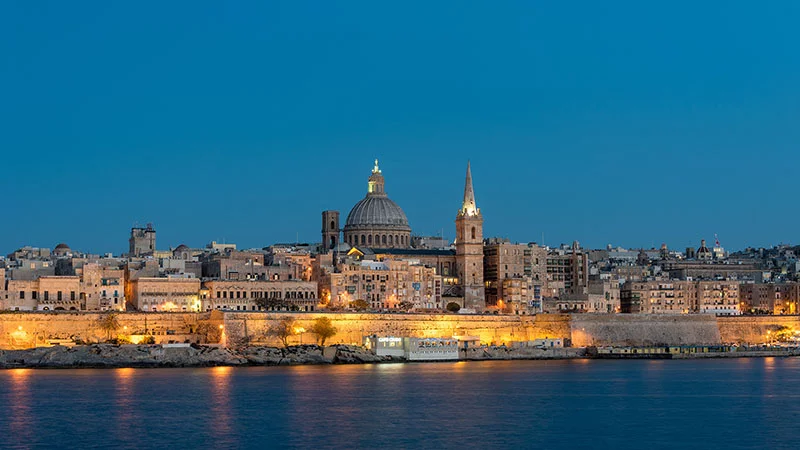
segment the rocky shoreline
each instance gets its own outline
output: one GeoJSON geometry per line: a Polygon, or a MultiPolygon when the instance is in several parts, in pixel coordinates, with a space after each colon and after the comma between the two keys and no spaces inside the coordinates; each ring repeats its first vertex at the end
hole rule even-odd
{"type": "Polygon", "coordinates": [[[261,347],[247,347],[237,350],[222,347],[194,345],[190,346],[132,345],[93,344],[70,347],[62,346],[44,347],[22,350],[0,350],[0,368],[109,368],[192,367],[236,366],[267,366],[325,364],[357,364],[393,362],[392,358],[378,356],[363,348],[355,346],[337,345],[323,348],[315,345],[304,345],[285,348],[261,347]]]}
{"type": "MultiPolygon", "coordinates": [[[[63,346],[44,347],[22,350],[0,350],[0,369],[29,368],[147,368],[168,367],[264,366],[397,363],[406,361],[402,358],[379,356],[363,347],[347,345],[336,345],[323,347],[315,345],[303,345],[280,348],[261,346],[251,346],[235,349],[218,346],[188,345],[184,346],[91,344],[71,347],[63,346]]],[[[460,351],[459,360],[466,361],[585,359],[608,359],[609,355],[596,355],[584,348],[541,349],[537,348],[511,348],[504,346],[487,346],[460,351]]],[[[730,353],[703,353],[683,355],[613,355],[611,359],[666,359],[683,359],[749,357],[773,357],[800,356],[800,351],[754,351],[730,353]]]]}

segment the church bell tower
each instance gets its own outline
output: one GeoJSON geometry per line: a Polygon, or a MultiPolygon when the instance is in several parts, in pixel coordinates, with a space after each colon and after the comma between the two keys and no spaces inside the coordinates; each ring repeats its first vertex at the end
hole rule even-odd
{"type": "Polygon", "coordinates": [[[485,308],[485,290],[483,280],[483,235],[482,231],[483,219],[479,209],[476,205],[470,165],[468,161],[463,202],[456,218],[456,262],[459,280],[464,298],[464,307],[481,313],[485,308]]]}

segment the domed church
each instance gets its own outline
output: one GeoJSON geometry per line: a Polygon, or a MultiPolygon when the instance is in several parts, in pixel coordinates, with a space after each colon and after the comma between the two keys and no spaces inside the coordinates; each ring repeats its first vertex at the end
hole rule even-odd
{"type": "Polygon", "coordinates": [[[385,190],[385,181],[376,158],[374,167],[368,181],[368,190],[366,196],[354,205],[347,217],[344,229],[344,242],[352,246],[364,246],[374,248],[409,248],[411,241],[411,230],[406,216],[402,209],[393,201],[389,198],[385,190]]]}

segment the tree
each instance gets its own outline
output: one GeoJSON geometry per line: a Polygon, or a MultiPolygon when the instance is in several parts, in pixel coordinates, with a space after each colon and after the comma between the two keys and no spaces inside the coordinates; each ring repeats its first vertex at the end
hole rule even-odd
{"type": "Polygon", "coordinates": [[[454,302],[449,302],[446,306],[446,310],[451,312],[456,313],[460,311],[461,307],[458,303],[454,302]]]}
{"type": "Polygon", "coordinates": [[[782,326],[772,334],[774,340],[780,342],[787,342],[791,341],[794,337],[794,331],[790,328],[786,326],[782,326]]]}
{"type": "Polygon", "coordinates": [[[399,303],[398,308],[403,311],[408,311],[414,308],[414,303],[409,301],[403,301],[399,303]]]}
{"type": "Polygon", "coordinates": [[[318,336],[318,341],[321,346],[325,346],[325,341],[336,334],[338,330],[333,326],[330,318],[326,317],[320,317],[315,320],[309,331],[310,331],[318,336]]]}
{"type": "Polygon", "coordinates": [[[358,299],[350,303],[350,307],[355,310],[358,311],[363,311],[367,310],[370,306],[368,302],[362,299],[358,299]]]}
{"type": "Polygon", "coordinates": [[[276,310],[289,309],[290,306],[289,303],[282,299],[272,298],[260,297],[255,299],[256,305],[261,309],[269,311],[270,310],[276,310]]]}
{"type": "Polygon", "coordinates": [[[295,320],[287,316],[280,319],[269,327],[266,334],[270,337],[278,338],[283,343],[284,347],[288,347],[288,338],[295,334],[295,320]]]}
{"type": "Polygon", "coordinates": [[[117,314],[113,313],[106,313],[101,316],[98,320],[98,327],[106,333],[107,340],[111,340],[111,334],[117,331],[120,327],[119,320],[118,322],[117,314]]]}

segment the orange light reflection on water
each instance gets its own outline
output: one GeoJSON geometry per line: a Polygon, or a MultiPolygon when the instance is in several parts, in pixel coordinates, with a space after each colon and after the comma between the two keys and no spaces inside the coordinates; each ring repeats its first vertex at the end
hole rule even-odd
{"type": "Polygon", "coordinates": [[[33,437],[33,431],[30,425],[32,421],[30,394],[31,369],[13,369],[9,371],[10,377],[9,383],[10,385],[8,408],[10,412],[10,428],[11,434],[17,442],[31,442],[33,437]]]}
{"type": "Polygon", "coordinates": [[[232,432],[232,419],[230,392],[233,367],[220,366],[211,369],[211,408],[212,414],[210,426],[213,434],[220,440],[229,438],[232,432]]]}
{"type": "Polygon", "coordinates": [[[135,418],[132,411],[136,410],[134,384],[135,369],[129,368],[120,368],[114,370],[115,386],[114,392],[115,396],[114,404],[115,424],[117,432],[129,439],[136,439],[129,434],[135,425],[135,418]]]}

